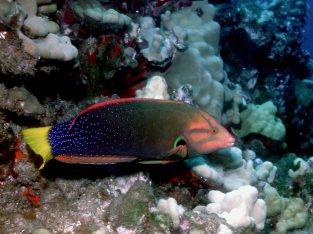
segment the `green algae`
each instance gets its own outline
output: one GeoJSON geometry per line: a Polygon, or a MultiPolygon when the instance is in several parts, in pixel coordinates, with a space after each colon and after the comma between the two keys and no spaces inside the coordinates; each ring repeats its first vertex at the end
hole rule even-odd
{"type": "Polygon", "coordinates": [[[105,219],[107,219],[112,222],[114,222],[118,226],[123,226],[127,228],[133,228],[137,227],[146,222],[149,222],[150,216],[149,209],[153,203],[153,193],[151,188],[145,182],[141,181],[137,181],[129,190],[127,193],[121,195],[113,200],[108,209],[105,215],[105,219]]]}

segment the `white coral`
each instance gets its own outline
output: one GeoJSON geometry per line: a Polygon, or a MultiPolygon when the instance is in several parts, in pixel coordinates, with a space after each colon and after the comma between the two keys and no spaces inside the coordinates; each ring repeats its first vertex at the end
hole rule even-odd
{"type": "Polygon", "coordinates": [[[143,98],[163,99],[169,99],[169,95],[167,89],[167,85],[166,81],[163,77],[159,76],[154,76],[150,78],[149,79],[145,87],[141,90],[136,90],[136,97],[143,98]]]}
{"type": "Polygon", "coordinates": [[[250,185],[246,185],[236,190],[227,193],[223,193],[216,190],[210,191],[208,195],[209,199],[212,203],[207,205],[206,210],[209,213],[215,213],[221,217],[226,219],[227,223],[231,225],[232,227],[237,228],[251,227],[255,226],[257,229],[261,230],[264,228],[264,224],[266,216],[266,206],[264,200],[258,198],[258,192],[256,188],[250,185]]]}
{"type": "Polygon", "coordinates": [[[180,216],[184,213],[185,209],[180,205],[178,205],[176,200],[175,199],[170,197],[171,198],[165,199],[160,199],[157,205],[158,210],[169,215],[172,219],[174,226],[174,227],[178,227],[180,222],[180,216]]]}

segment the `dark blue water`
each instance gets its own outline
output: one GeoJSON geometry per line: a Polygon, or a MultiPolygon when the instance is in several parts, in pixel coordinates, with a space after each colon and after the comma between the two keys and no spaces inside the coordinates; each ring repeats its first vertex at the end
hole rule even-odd
{"type": "Polygon", "coordinates": [[[305,29],[305,36],[304,41],[302,45],[304,49],[308,51],[311,55],[312,58],[313,56],[313,0],[307,0],[307,1],[309,5],[309,13],[306,26],[305,29]]]}

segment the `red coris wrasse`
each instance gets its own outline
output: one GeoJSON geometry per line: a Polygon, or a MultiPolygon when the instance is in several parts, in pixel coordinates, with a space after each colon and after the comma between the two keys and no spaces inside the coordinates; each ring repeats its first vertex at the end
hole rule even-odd
{"type": "Polygon", "coordinates": [[[27,143],[33,151],[41,156],[43,160],[42,169],[46,163],[53,158],[60,161],[70,163],[101,164],[124,162],[137,160],[143,162],[165,162],[178,160],[203,154],[207,154],[218,149],[230,147],[234,142],[234,138],[210,115],[193,106],[179,102],[164,100],[132,98],[127,98],[107,101],[90,106],[73,119],[53,126],[26,129],[22,132],[27,143]]]}

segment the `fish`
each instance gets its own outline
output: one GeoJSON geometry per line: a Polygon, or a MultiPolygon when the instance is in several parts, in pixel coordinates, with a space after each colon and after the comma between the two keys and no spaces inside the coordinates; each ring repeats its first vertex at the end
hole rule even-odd
{"type": "Polygon", "coordinates": [[[41,156],[43,162],[39,169],[43,169],[47,162],[53,159],[67,163],[90,164],[109,164],[136,161],[140,163],[165,163],[182,160],[200,155],[208,154],[219,149],[231,147],[235,141],[232,135],[210,115],[196,107],[185,103],[169,100],[165,100],[138,98],[121,98],[95,104],[80,112],[76,117],[55,125],[35,128],[22,129],[22,134],[26,142],[32,151],[41,156]]]}

